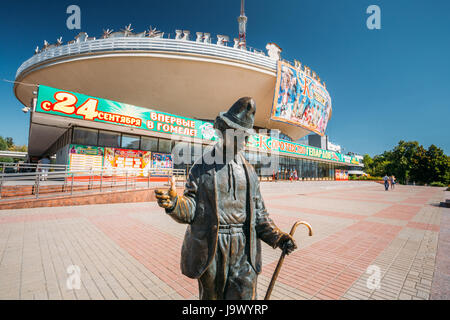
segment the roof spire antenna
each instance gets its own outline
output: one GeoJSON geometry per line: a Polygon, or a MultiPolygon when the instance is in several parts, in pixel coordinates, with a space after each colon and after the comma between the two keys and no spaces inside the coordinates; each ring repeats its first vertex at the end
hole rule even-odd
{"type": "Polygon", "coordinates": [[[246,46],[246,29],[247,17],[245,16],[244,5],[244,0],[241,0],[241,10],[240,15],[237,20],[238,20],[239,28],[239,46],[245,48],[246,46]]]}

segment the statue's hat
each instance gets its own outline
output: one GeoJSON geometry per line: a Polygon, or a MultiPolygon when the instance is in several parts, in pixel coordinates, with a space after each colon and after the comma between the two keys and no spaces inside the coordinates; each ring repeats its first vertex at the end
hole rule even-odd
{"type": "Polygon", "coordinates": [[[235,129],[242,130],[250,134],[254,133],[253,127],[254,123],[254,119],[256,111],[256,105],[254,100],[250,97],[242,97],[235,102],[227,112],[221,112],[218,117],[224,121],[229,127],[235,129]]]}

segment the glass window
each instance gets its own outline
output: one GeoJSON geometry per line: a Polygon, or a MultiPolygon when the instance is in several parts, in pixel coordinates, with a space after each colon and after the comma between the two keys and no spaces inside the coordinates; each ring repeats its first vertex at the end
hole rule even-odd
{"type": "Polygon", "coordinates": [[[318,178],[318,172],[319,162],[317,161],[313,161],[313,176],[314,178],[318,178]]]}
{"type": "Polygon", "coordinates": [[[311,160],[306,160],[306,177],[308,178],[312,178],[312,165],[311,160]]]}
{"type": "Polygon", "coordinates": [[[95,146],[97,146],[98,131],[94,129],[88,129],[75,127],[73,131],[73,143],[76,144],[95,146]]]}
{"type": "Polygon", "coordinates": [[[173,160],[174,164],[180,164],[187,165],[191,163],[191,156],[190,151],[191,153],[191,148],[190,143],[181,141],[176,143],[176,144],[172,150],[173,154],[173,160]]]}
{"type": "Polygon", "coordinates": [[[191,146],[192,164],[193,163],[198,160],[198,159],[202,157],[202,145],[197,143],[192,143],[191,146]]]}
{"type": "Polygon", "coordinates": [[[157,138],[149,137],[141,137],[141,147],[140,145],[141,150],[148,151],[157,151],[158,149],[158,140],[157,138]]]}
{"type": "Polygon", "coordinates": [[[307,178],[308,176],[308,172],[307,161],[309,161],[305,159],[303,160],[302,161],[302,176],[303,178],[307,178]]]}
{"type": "Polygon", "coordinates": [[[138,136],[127,135],[123,134],[122,137],[121,146],[122,148],[131,149],[139,149],[140,139],[140,137],[138,136]]]}
{"type": "Polygon", "coordinates": [[[298,159],[297,162],[297,174],[300,179],[301,179],[303,175],[302,168],[302,159],[298,159]]]}
{"type": "Polygon", "coordinates": [[[99,135],[98,142],[99,146],[110,147],[120,147],[120,133],[113,132],[107,131],[99,131],[99,135]]]}
{"type": "Polygon", "coordinates": [[[161,139],[159,139],[159,152],[170,153],[171,153],[171,140],[161,139]]]}

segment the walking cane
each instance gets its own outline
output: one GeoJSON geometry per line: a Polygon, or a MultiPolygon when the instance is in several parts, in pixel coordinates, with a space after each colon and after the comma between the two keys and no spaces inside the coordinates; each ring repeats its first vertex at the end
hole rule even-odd
{"type": "MultiPolygon", "coordinates": [[[[282,264],[283,264],[286,253],[284,249],[280,257],[270,283],[265,296],[264,300],[269,300],[272,291],[276,280],[280,271],[282,264]]],[[[298,225],[302,224],[308,227],[309,231],[309,236],[312,236],[313,234],[311,225],[309,223],[302,221],[297,221],[292,227],[290,233],[291,236],[293,236],[298,225]]]]}

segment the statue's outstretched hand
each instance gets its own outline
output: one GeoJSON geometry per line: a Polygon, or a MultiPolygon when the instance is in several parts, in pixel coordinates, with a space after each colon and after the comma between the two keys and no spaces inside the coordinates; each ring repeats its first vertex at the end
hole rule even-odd
{"type": "Polygon", "coordinates": [[[279,240],[277,244],[277,246],[283,250],[287,255],[294,251],[297,247],[296,243],[294,239],[291,235],[287,233],[283,233],[279,240]]]}
{"type": "Polygon", "coordinates": [[[168,209],[173,208],[175,205],[177,196],[175,178],[173,175],[169,181],[170,183],[170,188],[166,191],[159,189],[155,189],[155,193],[157,200],[158,205],[163,208],[168,209]]]}

